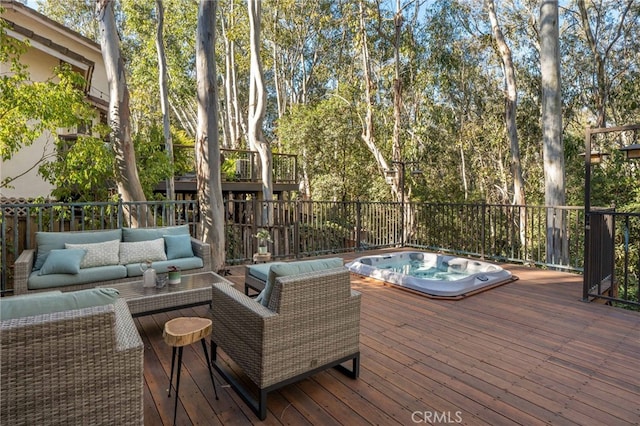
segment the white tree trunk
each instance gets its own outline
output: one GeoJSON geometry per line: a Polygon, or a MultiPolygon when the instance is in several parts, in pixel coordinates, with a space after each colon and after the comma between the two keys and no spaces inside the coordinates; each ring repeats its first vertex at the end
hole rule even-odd
{"type": "MultiPolygon", "coordinates": [[[[163,134],[165,142],[165,151],[173,171],[173,143],[170,129],[169,106],[167,82],[167,68],[163,37],[164,11],[162,0],[156,0],[157,20],[158,18],[157,28],[156,47],[158,56],[160,101],[163,123],[163,134]]],[[[166,196],[168,200],[175,200],[175,186],[173,172],[167,179],[166,196]]],[[[170,225],[174,225],[174,213],[168,215],[170,225]]]]}
{"type": "MultiPolygon", "coordinates": [[[[145,202],[146,198],[140,183],[131,133],[131,126],[129,97],[124,62],[122,57],[113,9],[113,2],[109,0],[97,0],[96,5],[96,14],[99,25],[101,50],[105,65],[109,88],[110,101],[108,118],[111,131],[111,139],[115,155],[116,181],[119,193],[125,202],[140,201],[145,202]]],[[[137,227],[150,219],[146,215],[146,208],[142,206],[137,213],[130,211],[126,218],[131,220],[130,226],[137,227]]]]}
{"type": "Polygon", "coordinates": [[[542,1],[540,9],[540,47],[542,90],[543,155],[545,179],[545,204],[550,207],[547,216],[547,263],[565,264],[567,260],[568,248],[566,240],[565,226],[563,215],[554,216],[552,207],[565,205],[565,177],[564,150],[562,136],[562,120],[559,33],[558,5],[557,1],[542,1]]]}
{"type": "Polygon", "coordinates": [[[229,23],[223,16],[222,21],[222,35],[224,40],[225,54],[225,73],[224,78],[225,92],[226,120],[225,127],[227,130],[228,139],[224,145],[226,148],[236,149],[240,148],[241,132],[240,122],[241,118],[238,105],[236,79],[235,52],[235,43],[228,35],[228,28],[232,28],[234,24],[233,15],[234,3],[230,2],[229,23]]]}
{"type": "MultiPolygon", "coordinates": [[[[371,89],[373,85],[371,76],[369,54],[367,42],[366,29],[364,17],[364,12],[362,2],[359,2],[360,12],[361,55],[364,79],[366,111],[364,121],[362,124],[362,129],[361,138],[373,155],[378,165],[383,172],[390,169],[389,165],[385,159],[382,152],[376,145],[374,134],[373,115],[373,95],[371,89]]],[[[392,182],[392,191],[394,195],[398,193],[398,178],[392,182]]]]}
{"type": "MultiPolygon", "coordinates": [[[[252,149],[258,151],[261,162],[261,171],[263,200],[268,201],[273,200],[272,156],[270,144],[265,140],[262,130],[263,121],[266,107],[266,95],[263,78],[263,71],[260,56],[261,7],[261,0],[247,0],[248,5],[250,28],[250,48],[251,52],[250,73],[250,92],[248,122],[248,138],[252,149]]],[[[270,225],[273,215],[269,213],[273,206],[268,202],[269,207],[262,212],[264,225],[270,225]]]]}
{"type": "MultiPolygon", "coordinates": [[[[511,170],[513,182],[513,204],[524,206],[526,203],[524,182],[522,170],[516,121],[517,109],[517,85],[515,69],[513,62],[511,50],[507,44],[498,21],[495,5],[493,0],[485,0],[485,4],[488,10],[493,35],[497,45],[502,61],[505,85],[506,89],[505,98],[505,121],[508,137],[510,143],[511,159],[511,170]]],[[[522,207],[519,212],[519,232],[521,248],[526,245],[525,235],[526,227],[526,211],[522,207]]]]}
{"type": "Polygon", "coordinates": [[[215,58],[215,13],[218,1],[212,0],[200,0],[198,14],[196,44],[196,65],[198,110],[198,124],[195,149],[198,199],[200,207],[200,238],[211,245],[212,253],[212,270],[221,270],[225,262],[225,249],[224,226],[225,219],[221,188],[220,155],[218,136],[217,92],[215,58]]]}

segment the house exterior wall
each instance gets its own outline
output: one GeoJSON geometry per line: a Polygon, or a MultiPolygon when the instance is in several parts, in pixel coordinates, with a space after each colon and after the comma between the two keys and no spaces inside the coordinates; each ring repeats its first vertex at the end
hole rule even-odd
{"type": "MultiPolygon", "coordinates": [[[[100,45],[61,25],[32,9],[14,1],[0,0],[0,4],[5,10],[1,17],[15,25],[15,30],[9,31],[9,35],[20,40],[29,40],[31,45],[26,53],[21,56],[21,62],[28,65],[31,81],[43,81],[53,77],[53,69],[64,61],[83,71],[89,83],[87,93],[88,98],[98,110],[106,111],[108,107],[108,85],[105,68],[100,49],[100,45]]],[[[38,175],[38,160],[55,155],[55,136],[46,131],[30,146],[24,147],[9,160],[0,164],[0,177],[23,175],[12,182],[13,188],[0,188],[0,197],[29,199],[39,197],[50,198],[53,187],[38,175]]],[[[73,133],[75,129],[59,129],[58,134],[73,133]]],[[[7,72],[8,64],[0,64],[0,72],[7,72]]]]}

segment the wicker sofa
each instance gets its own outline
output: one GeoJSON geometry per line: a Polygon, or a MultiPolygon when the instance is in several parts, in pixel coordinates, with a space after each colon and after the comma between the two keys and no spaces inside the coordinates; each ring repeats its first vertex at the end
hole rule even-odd
{"type": "MultiPolygon", "coordinates": [[[[84,425],[95,424],[142,425],[144,412],[143,399],[143,344],[124,300],[116,297],[113,303],[55,312],[3,319],[0,323],[0,345],[2,352],[0,359],[0,425],[44,425],[55,424],[84,425]]],[[[6,305],[6,299],[45,298],[40,294],[3,298],[2,303],[6,305]]],[[[48,292],[59,293],[61,297],[75,298],[75,292],[48,292]]],[[[41,305],[51,306],[51,299],[41,305]]]]}
{"type": "Polygon", "coordinates": [[[274,283],[267,306],[226,284],[214,284],[212,302],[213,327],[212,340],[212,357],[216,369],[252,409],[262,421],[266,418],[267,393],[333,366],[353,378],[357,378],[359,373],[359,345],[360,293],[350,289],[350,273],[343,267],[299,273],[295,272],[296,262],[288,264],[271,266],[270,277],[274,283]],[[241,384],[242,379],[232,373],[217,355],[217,349],[222,349],[244,372],[257,389],[250,390],[241,384]],[[350,361],[352,365],[350,370],[341,364],[350,361]]]}
{"type": "Polygon", "coordinates": [[[36,248],[24,250],[15,262],[13,290],[15,295],[55,289],[66,291],[82,289],[140,280],[142,273],[140,266],[141,258],[151,258],[153,268],[160,272],[166,272],[170,266],[176,266],[190,273],[211,271],[211,256],[210,245],[189,236],[189,228],[185,225],[180,226],[153,228],[125,228],[95,231],[36,232],[36,248]],[[85,249],[86,254],[82,260],[83,264],[91,256],[91,263],[86,265],[81,264],[76,271],[56,270],[43,274],[46,263],[51,254],[62,256],[70,249],[85,249]],[[127,256],[123,255],[126,248],[127,256]]]}

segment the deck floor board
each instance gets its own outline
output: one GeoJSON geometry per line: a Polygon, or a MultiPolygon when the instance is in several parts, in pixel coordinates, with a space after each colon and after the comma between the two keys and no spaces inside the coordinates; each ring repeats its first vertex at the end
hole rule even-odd
{"type": "MultiPolygon", "coordinates": [[[[453,422],[459,420],[468,425],[551,424],[574,425],[611,425],[640,424],[640,371],[637,367],[640,356],[640,313],[581,301],[581,276],[505,264],[520,279],[457,301],[428,298],[352,274],[352,287],[362,293],[361,336],[361,375],[355,381],[333,370],[324,371],[269,395],[267,419],[262,423],[227,384],[214,372],[220,400],[215,401],[201,345],[185,347],[177,419],[179,425],[323,424],[382,425],[453,422]]],[[[171,350],[162,339],[163,323],[178,316],[209,316],[209,307],[200,307],[135,318],[145,346],[145,425],[172,424],[174,397],[168,398],[166,393],[171,365],[171,350]]],[[[244,267],[230,267],[230,280],[242,291],[244,267]]],[[[219,359],[237,374],[243,374],[223,352],[219,359]]],[[[342,256],[348,261],[358,256],[354,252],[342,256]]]]}

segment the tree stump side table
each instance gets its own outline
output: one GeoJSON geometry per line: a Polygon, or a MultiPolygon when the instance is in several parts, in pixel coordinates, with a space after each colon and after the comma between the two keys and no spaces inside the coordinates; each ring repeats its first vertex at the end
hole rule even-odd
{"type": "Polygon", "coordinates": [[[201,341],[216,399],[218,401],[218,397],[213,376],[212,368],[206,344],[205,338],[211,334],[212,328],[212,320],[198,317],[179,317],[166,322],[163,331],[163,338],[166,344],[172,347],[172,354],[171,373],[168,394],[170,398],[174,371],[176,349],[178,353],[178,366],[176,382],[174,412],[173,424],[175,425],[176,419],[180,378],[182,363],[183,348],[187,345],[191,344],[199,340],[201,341]]]}
{"type": "Polygon", "coordinates": [[[265,253],[255,253],[253,256],[253,263],[263,263],[270,262],[271,260],[271,254],[272,253],[269,252],[265,253]]]}

